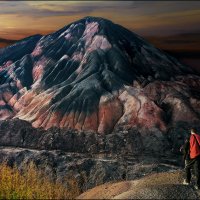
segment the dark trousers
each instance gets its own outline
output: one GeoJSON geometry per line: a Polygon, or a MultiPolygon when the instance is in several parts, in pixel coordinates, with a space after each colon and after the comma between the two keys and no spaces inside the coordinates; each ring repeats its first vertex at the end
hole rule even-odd
{"type": "Polygon", "coordinates": [[[200,156],[197,156],[199,157],[193,159],[187,160],[185,160],[185,169],[186,181],[189,182],[191,181],[191,170],[193,167],[196,178],[196,186],[197,184],[200,188],[200,156]]]}

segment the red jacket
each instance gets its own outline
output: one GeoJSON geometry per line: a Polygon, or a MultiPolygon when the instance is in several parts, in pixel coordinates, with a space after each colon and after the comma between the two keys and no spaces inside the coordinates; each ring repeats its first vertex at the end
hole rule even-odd
{"type": "Polygon", "coordinates": [[[191,134],[190,139],[190,157],[191,159],[195,158],[200,155],[200,135],[196,134],[191,134]]]}

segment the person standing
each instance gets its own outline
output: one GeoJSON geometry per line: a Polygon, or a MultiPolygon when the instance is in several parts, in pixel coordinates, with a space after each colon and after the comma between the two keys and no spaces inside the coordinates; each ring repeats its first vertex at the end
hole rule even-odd
{"type": "Polygon", "coordinates": [[[190,137],[187,137],[185,140],[184,144],[181,146],[180,151],[182,154],[183,152],[183,158],[185,166],[184,168],[185,170],[185,177],[186,177],[183,182],[184,185],[189,185],[191,178],[191,171],[190,173],[191,168],[185,167],[189,164],[190,160],[190,145],[189,140],[190,142],[190,137]]]}
{"type": "Polygon", "coordinates": [[[191,180],[191,170],[193,167],[196,178],[195,190],[196,189],[200,189],[200,135],[197,134],[196,129],[192,128],[191,130],[191,134],[189,140],[186,140],[185,145],[184,143],[183,149],[187,156],[187,151],[190,158],[186,157],[185,162],[185,171],[186,179],[184,179],[183,184],[185,185],[189,185],[191,180]]]}

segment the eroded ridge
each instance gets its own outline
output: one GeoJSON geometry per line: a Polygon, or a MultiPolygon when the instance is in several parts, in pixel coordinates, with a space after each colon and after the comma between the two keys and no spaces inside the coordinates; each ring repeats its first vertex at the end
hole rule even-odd
{"type": "Polygon", "coordinates": [[[178,122],[199,123],[200,117],[200,95],[199,91],[200,87],[200,77],[188,67],[180,63],[174,58],[157,49],[140,37],[119,25],[115,24],[108,20],[100,18],[86,17],[65,27],[58,31],[49,35],[43,36],[34,36],[23,40],[14,45],[0,50],[0,120],[13,118],[17,118],[31,122],[34,127],[42,127],[46,129],[53,127],[68,128],[93,131],[103,134],[107,134],[120,127],[133,127],[164,132],[171,126],[178,122]]]}

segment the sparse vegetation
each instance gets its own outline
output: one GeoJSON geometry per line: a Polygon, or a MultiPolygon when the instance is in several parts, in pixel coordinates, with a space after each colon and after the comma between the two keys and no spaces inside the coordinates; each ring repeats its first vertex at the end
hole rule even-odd
{"type": "Polygon", "coordinates": [[[57,181],[53,181],[46,177],[44,173],[40,169],[39,171],[33,163],[29,164],[21,173],[16,167],[11,168],[4,163],[0,165],[0,199],[73,199],[80,194],[80,190],[77,182],[74,177],[69,179],[63,184],[57,181]]]}

